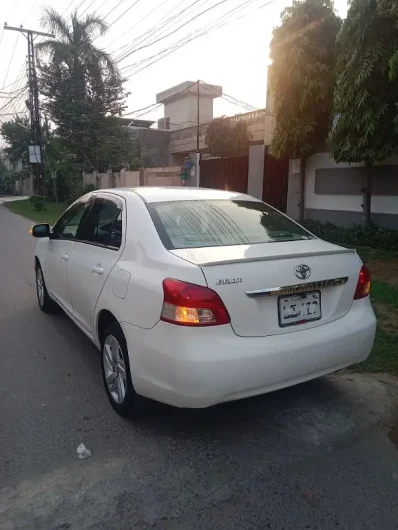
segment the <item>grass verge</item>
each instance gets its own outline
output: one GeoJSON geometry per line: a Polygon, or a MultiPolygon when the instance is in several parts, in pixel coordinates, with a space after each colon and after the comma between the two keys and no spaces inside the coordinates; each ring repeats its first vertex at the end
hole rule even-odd
{"type": "Polygon", "coordinates": [[[68,206],[64,203],[46,202],[46,210],[36,211],[29,199],[24,200],[14,201],[3,203],[7,208],[14,213],[32,220],[38,223],[46,223],[53,225],[67,207],[68,206]]]}
{"type": "Polygon", "coordinates": [[[368,247],[355,247],[359,255],[364,263],[375,261],[382,261],[391,262],[398,261],[398,252],[386,251],[375,249],[368,247]]]}
{"type": "Polygon", "coordinates": [[[378,326],[375,343],[372,351],[367,360],[356,367],[359,371],[386,372],[394,375],[398,375],[398,286],[381,281],[374,281],[372,284],[372,301],[378,320],[378,326]]]}

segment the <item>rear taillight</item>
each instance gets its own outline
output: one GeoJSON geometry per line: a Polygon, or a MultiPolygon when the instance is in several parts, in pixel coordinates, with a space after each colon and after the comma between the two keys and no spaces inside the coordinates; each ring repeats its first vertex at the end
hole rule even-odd
{"type": "Polygon", "coordinates": [[[230,318],[227,310],[218,294],[209,288],[168,278],[163,281],[164,301],[160,320],[178,325],[189,326],[210,326],[221,325],[230,323],[230,318]]]}
{"type": "Polygon", "coordinates": [[[368,296],[370,292],[371,284],[371,277],[370,272],[366,266],[362,266],[360,272],[358,281],[354,297],[354,300],[362,299],[368,296]]]}

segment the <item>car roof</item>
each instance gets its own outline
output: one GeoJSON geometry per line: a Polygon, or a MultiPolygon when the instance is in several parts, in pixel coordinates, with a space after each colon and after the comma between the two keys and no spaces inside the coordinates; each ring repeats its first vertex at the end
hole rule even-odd
{"type": "Polygon", "coordinates": [[[157,187],[117,188],[98,190],[98,192],[109,192],[118,194],[127,198],[133,194],[140,196],[144,202],[148,203],[176,201],[197,200],[243,200],[260,202],[259,200],[251,196],[242,193],[222,190],[200,188],[171,186],[169,187],[157,187]]]}

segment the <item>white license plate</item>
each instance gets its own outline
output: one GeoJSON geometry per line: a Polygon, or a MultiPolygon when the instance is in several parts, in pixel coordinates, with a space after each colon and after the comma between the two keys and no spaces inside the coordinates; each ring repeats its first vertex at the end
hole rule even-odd
{"type": "Polygon", "coordinates": [[[317,291],[295,295],[283,296],[279,297],[278,304],[279,325],[283,327],[291,325],[303,324],[310,321],[321,319],[321,295],[320,291],[317,291]]]}

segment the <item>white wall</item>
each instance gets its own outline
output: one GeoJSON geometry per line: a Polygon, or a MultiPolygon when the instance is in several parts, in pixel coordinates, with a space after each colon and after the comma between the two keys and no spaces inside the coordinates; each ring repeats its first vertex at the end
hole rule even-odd
{"type": "MultiPolygon", "coordinates": [[[[170,129],[173,130],[182,128],[197,124],[197,97],[193,94],[165,104],[164,113],[165,118],[170,118],[170,129]]],[[[211,121],[213,117],[213,99],[208,97],[201,96],[199,104],[199,123],[205,123],[211,121]]]]}
{"type": "MultiPolygon", "coordinates": [[[[331,158],[330,153],[325,152],[316,154],[307,159],[305,194],[305,209],[318,209],[362,212],[362,195],[327,195],[315,194],[315,175],[316,169],[325,168],[361,167],[365,164],[338,164],[331,158]]],[[[398,214],[398,196],[378,196],[376,195],[372,197],[372,212],[379,213],[398,214]]],[[[387,159],[375,165],[398,165],[398,155],[387,159]]]]}

